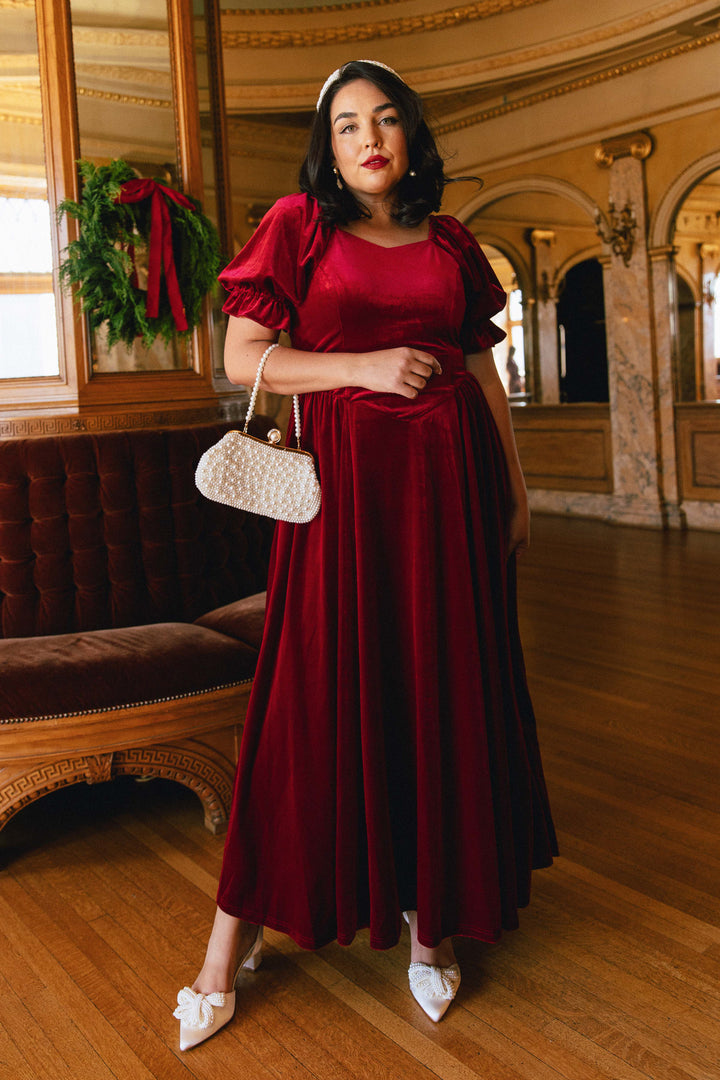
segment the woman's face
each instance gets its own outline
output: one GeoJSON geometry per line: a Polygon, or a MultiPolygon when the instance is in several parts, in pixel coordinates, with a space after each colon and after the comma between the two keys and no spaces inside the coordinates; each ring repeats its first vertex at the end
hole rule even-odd
{"type": "Polygon", "coordinates": [[[407,143],[397,109],[382,91],[369,81],[358,79],[342,87],[334,97],[330,109],[333,161],[345,185],[355,197],[365,204],[386,201],[409,168],[407,143]]]}

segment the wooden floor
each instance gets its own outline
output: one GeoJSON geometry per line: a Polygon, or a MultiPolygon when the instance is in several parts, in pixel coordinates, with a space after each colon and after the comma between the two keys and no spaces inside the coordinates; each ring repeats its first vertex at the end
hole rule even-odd
{"type": "Polygon", "coordinates": [[[74,788],[26,809],[0,836],[0,1076],[3,1080],[249,1078],[400,1080],[521,1080],[703,1080],[720,1077],[720,650],[719,646],[720,534],[669,535],[555,518],[536,518],[533,548],[521,567],[521,613],[528,665],[562,851],[556,866],[535,875],[533,904],[522,915],[521,928],[493,947],[457,940],[464,983],[444,1022],[434,1026],[412,1001],[406,984],[407,938],[393,951],[371,953],[363,932],[349,949],[333,945],[311,955],[273,931],[262,968],[243,977],[235,1022],[205,1046],[180,1055],[171,1013],[177,988],[193,977],[202,959],[223,843],[203,830],[200,804],[181,787],[157,782],[74,788]]]}

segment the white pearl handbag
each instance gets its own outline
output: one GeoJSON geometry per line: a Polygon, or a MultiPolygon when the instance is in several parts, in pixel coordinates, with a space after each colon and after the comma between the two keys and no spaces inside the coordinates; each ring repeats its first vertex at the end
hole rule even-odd
{"type": "Polygon", "coordinates": [[[270,430],[267,442],[248,434],[248,425],[253,413],[264,366],[271,352],[278,346],[276,342],[267,348],[260,359],[243,429],[228,432],[200,457],[195,476],[196,486],[207,498],[249,512],[292,523],[307,523],[319,513],[321,502],[321,491],[312,454],[300,449],[300,412],[297,394],[293,396],[297,448],[278,446],[281,436],[279,429],[270,430]]]}

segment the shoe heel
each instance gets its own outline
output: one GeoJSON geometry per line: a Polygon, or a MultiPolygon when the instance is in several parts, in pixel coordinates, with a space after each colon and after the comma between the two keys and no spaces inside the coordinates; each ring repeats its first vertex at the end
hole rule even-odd
{"type": "Polygon", "coordinates": [[[263,927],[260,926],[254,943],[250,950],[242,962],[241,968],[254,971],[258,969],[262,961],[263,931],[263,927]]]}

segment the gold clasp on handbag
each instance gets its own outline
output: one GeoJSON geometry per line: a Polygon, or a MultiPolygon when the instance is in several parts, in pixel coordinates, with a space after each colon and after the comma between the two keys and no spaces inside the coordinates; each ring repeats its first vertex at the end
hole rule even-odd
{"type": "Polygon", "coordinates": [[[267,439],[270,444],[274,445],[280,442],[281,438],[281,432],[276,428],[270,430],[267,434],[267,439]]]}

